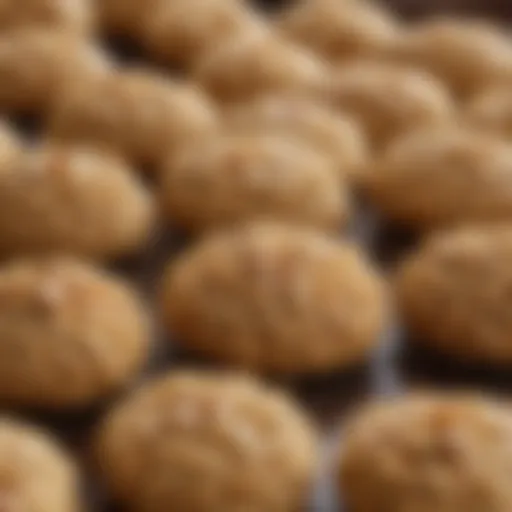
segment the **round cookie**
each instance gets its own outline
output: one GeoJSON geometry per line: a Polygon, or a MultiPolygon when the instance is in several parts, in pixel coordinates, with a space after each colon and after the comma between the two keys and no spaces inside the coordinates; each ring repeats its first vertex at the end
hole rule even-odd
{"type": "Polygon", "coordinates": [[[354,117],[364,127],[371,142],[378,149],[384,147],[396,137],[422,126],[445,124],[451,119],[455,111],[453,103],[447,91],[436,79],[420,70],[393,65],[367,61],[356,61],[339,67],[333,76],[332,93],[334,104],[344,112],[354,117]]]}
{"type": "Polygon", "coordinates": [[[12,406],[58,409],[64,408],[84,407],[126,385],[138,372],[145,362],[149,343],[149,325],[144,308],[132,289],[120,279],[72,258],[56,256],[36,259],[21,259],[3,265],[0,270],[0,402],[12,406]]]}
{"type": "Polygon", "coordinates": [[[468,228],[451,231],[430,238],[402,264],[396,280],[396,292],[405,323],[413,340],[431,347],[454,358],[479,364],[507,365],[512,363],[512,342],[509,335],[512,324],[510,317],[509,291],[512,286],[512,273],[509,263],[512,256],[512,229],[507,226],[495,226],[484,228],[468,228]]]}
{"type": "Polygon", "coordinates": [[[20,137],[15,132],[9,123],[0,117],[0,174],[6,168],[14,164],[15,160],[20,157],[22,150],[23,144],[20,137]]]}
{"type": "Polygon", "coordinates": [[[461,19],[438,19],[434,18],[412,28],[397,42],[391,53],[393,58],[416,65],[430,71],[444,81],[454,94],[460,98],[465,98],[479,91],[484,87],[504,80],[509,82],[512,77],[512,44],[508,34],[493,24],[479,20],[461,19]]]}
{"type": "Polygon", "coordinates": [[[262,31],[261,21],[244,0],[174,0],[170,2],[160,2],[158,6],[144,18],[144,24],[141,37],[141,42],[152,56],[165,63],[191,69],[205,53],[209,52],[211,48],[221,44],[224,39],[232,39],[244,37],[249,31],[262,31]]]}
{"type": "Polygon", "coordinates": [[[170,154],[183,145],[212,132],[217,128],[217,114],[214,106],[203,93],[192,85],[170,80],[161,75],[136,69],[106,75],[87,87],[69,89],[63,96],[54,110],[50,122],[50,131],[54,137],[66,140],[84,141],[114,149],[136,165],[152,170],[157,166],[170,154]]]}
{"type": "Polygon", "coordinates": [[[457,127],[440,129],[425,129],[411,134],[397,141],[376,161],[365,175],[363,188],[371,203],[390,221],[416,231],[425,231],[473,222],[487,222],[512,219],[512,196],[509,190],[512,180],[512,147],[505,141],[477,129],[457,127]]]}
{"type": "Polygon", "coordinates": [[[350,421],[346,428],[342,446],[339,476],[340,487],[347,509],[353,512],[393,511],[436,512],[464,511],[469,512],[507,512],[512,506],[512,489],[508,481],[509,468],[512,464],[512,455],[509,449],[512,437],[512,412],[510,405],[478,396],[449,393],[451,394],[410,395],[367,406],[350,421]]]}
{"type": "Polygon", "coordinates": [[[499,86],[484,90],[473,98],[465,107],[464,117],[467,122],[478,127],[489,130],[490,132],[508,139],[512,138],[512,94],[508,86],[499,86]]]}
{"type": "Polygon", "coordinates": [[[345,223],[349,215],[350,201],[346,184],[340,180],[336,166],[328,159],[309,147],[300,145],[293,139],[275,135],[229,135],[214,137],[197,145],[191,145],[169,161],[162,174],[161,185],[161,201],[164,214],[170,223],[186,231],[199,232],[258,219],[271,219],[333,231],[345,223]]]}
{"type": "Polygon", "coordinates": [[[105,420],[99,433],[96,449],[102,474],[114,496],[130,505],[133,512],[165,512],[172,509],[194,512],[237,512],[243,509],[255,512],[296,512],[306,500],[317,462],[317,442],[316,433],[308,418],[289,397],[255,380],[245,377],[187,372],[169,374],[150,383],[120,404],[105,420]]]}
{"type": "Polygon", "coordinates": [[[68,30],[73,33],[89,33],[93,28],[94,20],[92,0],[24,0],[21,8],[19,0],[0,0],[0,33],[15,28],[31,26],[41,26],[52,28],[68,30]]]}
{"type": "Polygon", "coordinates": [[[271,224],[256,224],[211,236],[183,254],[179,260],[170,265],[164,278],[161,301],[164,321],[174,338],[185,347],[199,354],[237,367],[266,373],[297,374],[323,373],[362,363],[376,345],[387,320],[386,297],[382,281],[369,263],[355,246],[310,230],[271,224]]]}
{"type": "Polygon", "coordinates": [[[338,62],[349,58],[374,56],[386,51],[394,42],[399,33],[398,22],[389,11],[377,4],[363,1],[317,0],[301,0],[284,11],[277,19],[277,28],[287,37],[316,51],[327,59],[338,62]]]}
{"type": "Polygon", "coordinates": [[[3,416],[0,420],[0,470],[2,477],[2,506],[5,511],[70,512],[79,512],[83,510],[80,488],[78,469],[75,463],[59,444],[45,432],[14,419],[3,416]]]}
{"type": "Polygon", "coordinates": [[[86,147],[66,147],[53,144],[48,144],[35,147],[0,171],[0,254],[6,256],[58,252],[63,251],[99,259],[114,259],[139,250],[148,242],[152,229],[154,213],[153,199],[138,179],[122,161],[105,153],[86,147]]]}
{"type": "Polygon", "coordinates": [[[230,130],[236,133],[247,133],[278,134],[292,136],[300,140],[299,145],[306,143],[333,160],[342,176],[354,179],[359,175],[368,159],[370,153],[365,135],[357,123],[349,117],[335,112],[323,103],[299,96],[273,94],[257,98],[250,102],[244,102],[226,110],[225,117],[225,122],[230,130]]]}
{"type": "Polygon", "coordinates": [[[251,32],[245,36],[227,39],[202,57],[193,70],[194,78],[220,101],[243,101],[264,93],[283,92],[303,93],[317,97],[326,93],[329,76],[329,71],[325,63],[306,50],[284,40],[266,33],[251,32]]]}
{"type": "Polygon", "coordinates": [[[63,89],[77,83],[81,84],[89,79],[105,72],[110,66],[110,61],[100,49],[84,40],[72,36],[68,33],[54,30],[34,28],[11,31],[0,36],[0,111],[28,114],[38,114],[45,113],[61,95],[63,89]]]}

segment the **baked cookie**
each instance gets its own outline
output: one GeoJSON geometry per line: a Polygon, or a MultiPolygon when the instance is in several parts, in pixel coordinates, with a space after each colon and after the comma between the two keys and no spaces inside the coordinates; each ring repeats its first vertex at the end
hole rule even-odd
{"type": "Polygon", "coordinates": [[[428,70],[444,81],[458,98],[467,98],[484,87],[504,80],[510,83],[512,76],[512,44],[508,34],[495,24],[478,20],[445,18],[443,19],[431,19],[421,24],[413,26],[402,38],[398,39],[391,53],[394,58],[404,62],[411,63],[428,70]]]}
{"type": "Polygon", "coordinates": [[[142,303],[130,287],[118,278],[72,258],[55,256],[36,259],[19,259],[0,267],[0,401],[5,405],[54,409],[86,406],[126,385],[140,370],[145,361],[149,343],[148,321],[142,303]]]}
{"type": "Polygon", "coordinates": [[[341,176],[350,179],[356,179],[362,171],[370,153],[366,137],[359,125],[353,119],[332,110],[327,104],[300,96],[279,94],[261,96],[250,102],[244,102],[227,109],[224,119],[228,129],[236,133],[271,134],[291,136],[298,139],[297,145],[309,145],[331,159],[336,165],[341,176]]]}
{"type": "Polygon", "coordinates": [[[14,130],[9,123],[0,117],[0,173],[7,167],[13,165],[15,160],[20,157],[22,151],[23,145],[21,138],[14,130]]]}
{"type": "Polygon", "coordinates": [[[464,116],[466,122],[481,128],[486,129],[495,134],[507,138],[509,141],[512,136],[512,93],[509,87],[505,86],[499,86],[484,90],[473,98],[465,107],[464,116]]]}
{"type": "Polygon", "coordinates": [[[144,25],[142,30],[141,41],[148,52],[159,60],[170,65],[190,69],[205,53],[209,52],[211,48],[221,44],[224,39],[244,37],[250,31],[262,31],[262,22],[245,0],[174,0],[170,2],[163,1],[144,18],[144,25]]]}
{"type": "Polygon", "coordinates": [[[363,187],[368,198],[388,220],[414,230],[423,231],[472,222],[482,222],[512,219],[512,195],[509,190],[512,183],[512,147],[507,142],[478,129],[451,127],[440,129],[425,129],[404,137],[391,146],[385,154],[375,162],[365,176],[363,187]]]}
{"type": "Polygon", "coordinates": [[[0,33],[15,28],[34,26],[68,30],[73,33],[82,34],[91,32],[94,26],[94,12],[92,0],[23,0],[23,7],[18,0],[0,0],[0,33]]]}
{"type": "Polygon", "coordinates": [[[0,111],[28,114],[41,114],[46,112],[60,96],[64,88],[77,83],[81,84],[88,79],[103,73],[110,67],[110,60],[99,48],[66,32],[48,29],[33,28],[11,31],[0,36],[0,111]]]}
{"type": "Polygon", "coordinates": [[[111,259],[123,256],[141,249],[148,240],[152,229],[154,208],[152,198],[138,179],[122,161],[105,153],[86,147],[66,147],[48,143],[34,148],[0,171],[0,255],[11,256],[64,251],[98,259],[111,259]]]}
{"type": "Polygon", "coordinates": [[[476,512],[506,512],[512,508],[512,489],[508,481],[509,468],[512,464],[512,454],[509,449],[512,436],[512,412],[510,405],[478,396],[451,393],[447,394],[411,395],[368,406],[358,413],[347,425],[342,445],[339,478],[341,490],[347,509],[353,512],[397,511],[432,512],[451,512],[455,511],[476,512]]]}
{"type": "Polygon", "coordinates": [[[152,170],[165,158],[183,145],[212,132],[217,128],[217,115],[214,106],[202,92],[192,85],[173,81],[161,75],[137,69],[107,74],[88,86],[69,89],[59,101],[51,116],[49,130],[57,139],[80,141],[102,145],[117,151],[134,164],[152,170]]]}
{"type": "Polygon", "coordinates": [[[201,355],[241,368],[267,373],[298,374],[324,373],[363,362],[378,342],[386,321],[386,298],[380,277],[355,246],[310,230],[271,224],[255,224],[209,237],[198,244],[169,266],[164,278],[161,301],[164,321],[176,340],[185,347],[201,355]]]}
{"type": "Polygon", "coordinates": [[[100,469],[113,495],[121,501],[130,504],[133,512],[166,512],[171,509],[193,512],[237,512],[244,509],[256,512],[297,512],[306,499],[317,463],[317,439],[315,431],[309,420],[291,398],[255,380],[238,376],[182,372],[172,373],[148,384],[118,406],[105,420],[100,430],[96,448],[100,469]]]}
{"type": "Polygon", "coordinates": [[[388,47],[394,45],[395,38],[399,36],[399,24],[390,11],[375,3],[362,1],[318,0],[301,0],[284,10],[277,20],[277,28],[287,37],[316,51],[327,59],[338,62],[356,57],[372,57],[387,51],[388,47]]]}
{"type": "Polygon", "coordinates": [[[75,463],[59,444],[45,432],[14,419],[3,416],[0,420],[0,469],[2,476],[2,507],[7,511],[70,512],[79,512],[83,510],[83,503],[81,503],[78,469],[75,463]]]}
{"type": "Polygon", "coordinates": [[[353,61],[338,68],[333,77],[332,94],[334,104],[342,111],[354,117],[366,130],[369,138],[375,148],[380,149],[399,136],[421,126],[444,124],[454,116],[454,104],[445,88],[436,79],[420,70],[382,63],[366,61],[353,61]]]}
{"type": "Polygon", "coordinates": [[[165,216],[170,223],[186,231],[199,232],[258,219],[272,219],[334,231],[344,224],[349,217],[350,201],[346,184],[340,178],[337,168],[330,160],[309,147],[301,145],[296,140],[276,135],[261,135],[231,135],[214,137],[197,145],[191,145],[170,160],[161,174],[161,202],[165,216]]]}
{"type": "Polygon", "coordinates": [[[412,339],[463,361],[506,365],[512,363],[512,342],[509,335],[512,324],[510,316],[509,291],[512,287],[512,271],[509,264],[512,253],[512,228],[504,225],[484,228],[465,228],[431,237],[403,263],[396,281],[396,292],[406,325],[411,334],[412,339]]]}
{"type": "Polygon", "coordinates": [[[225,40],[202,57],[193,70],[194,78],[220,101],[243,101],[264,93],[283,92],[305,93],[315,98],[326,93],[330,71],[324,62],[306,50],[289,42],[269,34],[252,31],[243,37],[236,37],[225,40]]]}

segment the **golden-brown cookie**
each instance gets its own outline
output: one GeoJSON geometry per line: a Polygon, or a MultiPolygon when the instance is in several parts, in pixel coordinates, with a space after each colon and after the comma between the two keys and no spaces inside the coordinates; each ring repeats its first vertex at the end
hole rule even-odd
{"type": "Polygon", "coordinates": [[[304,144],[309,145],[334,161],[341,176],[353,179],[358,177],[369,157],[370,150],[365,135],[359,125],[352,119],[333,110],[327,105],[309,98],[284,94],[274,94],[260,97],[250,102],[243,102],[227,109],[225,113],[225,122],[229,129],[237,133],[250,133],[277,134],[295,137],[298,145],[304,144]]]}
{"type": "Polygon", "coordinates": [[[365,176],[364,188],[368,197],[382,214],[392,222],[417,231],[424,231],[472,222],[504,220],[512,220],[512,147],[505,141],[476,129],[451,127],[440,129],[425,129],[406,136],[393,144],[383,156],[375,162],[365,176]]]}
{"type": "Polygon", "coordinates": [[[394,44],[395,38],[399,36],[399,24],[390,11],[375,3],[362,1],[318,0],[300,0],[284,11],[277,19],[277,27],[285,36],[318,52],[327,59],[338,62],[348,58],[373,56],[386,52],[388,48],[394,44]]]}
{"type": "Polygon", "coordinates": [[[55,256],[36,259],[20,259],[0,267],[0,402],[15,406],[45,408],[82,407],[107,395],[128,383],[139,372],[148,352],[149,338],[148,321],[142,303],[129,286],[114,276],[72,258],[55,256]]]}
{"type": "Polygon", "coordinates": [[[17,113],[40,114],[46,112],[59,97],[64,88],[104,73],[110,66],[110,60],[98,47],[62,31],[35,28],[15,30],[0,36],[0,109],[17,113]]]}
{"type": "Polygon", "coordinates": [[[99,433],[96,449],[101,471],[113,495],[121,501],[129,504],[134,512],[166,512],[172,509],[190,512],[237,512],[244,509],[254,512],[297,512],[305,502],[317,463],[317,436],[309,420],[291,398],[252,379],[237,376],[182,372],[165,376],[147,385],[119,405],[105,420],[99,433]]]}
{"type": "Polygon", "coordinates": [[[0,171],[0,253],[5,256],[63,251],[100,259],[116,258],[140,250],[146,243],[151,235],[154,213],[152,198],[130,168],[117,158],[88,147],[69,147],[49,144],[35,147],[0,171]]]}
{"type": "Polygon", "coordinates": [[[106,55],[97,47],[68,33],[51,29],[34,28],[11,31],[0,36],[0,110],[18,113],[38,114],[45,113],[61,95],[63,88],[76,83],[81,83],[96,75],[104,73],[110,66],[110,62],[106,55]]]}
{"type": "Polygon", "coordinates": [[[434,18],[411,28],[402,38],[398,39],[392,52],[392,57],[401,61],[410,63],[428,70],[443,80],[453,93],[460,98],[465,98],[477,92],[484,87],[504,80],[510,82],[512,78],[512,43],[508,34],[493,24],[479,20],[443,18],[439,19],[434,18]]]}
{"type": "Polygon", "coordinates": [[[46,433],[37,428],[4,416],[0,418],[0,469],[2,476],[2,484],[1,505],[5,511],[72,512],[81,512],[83,508],[81,497],[78,469],[75,463],[60,444],[46,433]]]}
{"type": "Polygon", "coordinates": [[[201,58],[194,69],[194,77],[200,83],[214,96],[221,101],[242,101],[261,94],[276,92],[296,92],[309,94],[315,97],[324,94],[327,88],[329,74],[328,69],[324,62],[306,50],[287,41],[269,34],[252,31],[243,37],[228,38],[201,58]]]}
{"type": "Polygon", "coordinates": [[[354,117],[366,129],[369,139],[377,149],[384,147],[395,138],[413,129],[423,126],[444,124],[452,118],[455,109],[452,100],[442,84],[430,75],[420,70],[370,61],[355,61],[339,67],[333,77],[332,90],[333,101],[338,108],[354,117]]]}
{"type": "Polygon", "coordinates": [[[168,162],[161,174],[161,201],[164,213],[170,223],[186,231],[199,232],[259,219],[271,219],[333,231],[340,228],[349,218],[350,202],[347,187],[332,161],[296,140],[277,135],[261,135],[233,135],[214,137],[197,145],[191,145],[168,162]]]}
{"type": "Polygon", "coordinates": [[[512,93],[509,86],[497,86],[488,89],[484,89],[481,93],[476,95],[465,107],[464,116],[464,121],[481,128],[486,129],[495,134],[507,138],[509,141],[512,136],[512,93]]]}
{"type": "Polygon", "coordinates": [[[412,340],[432,347],[438,352],[448,354],[460,360],[486,364],[506,365],[512,363],[512,342],[509,335],[512,325],[509,302],[512,285],[512,273],[510,262],[512,255],[512,227],[506,225],[482,228],[467,228],[436,235],[429,239],[402,264],[396,282],[396,292],[406,326],[410,332],[412,340]]]}
{"type": "Polygon", "coordinates": [[[221,44],[224,39],[244,37],[250,31],[263,31],[262,22],[250,8],[247,1],[241,0],[173,0],[169,2],[163,1],[144,18],[141,41],[149,54],[168,64],[188,68],[194,66],[211,48],[221,44]]]}
{"type": "Polygon", "coordinates": [[[353,512],[397,511],[432,512],[451,512],[455,511],[476,512],[506,512],[512,508],[512,489],[507,479],[512,462],[512,454],[509,448],[512,438],[512,410],[509,405],[485,397],[452,393],[444,394],[410,395],[367,406],[349,422],[342,440],[339,479],[341,490],[347,509],[353,512]]]}
{"type": "Polygon", "coordinates": [[[361,363],[378,342],[386,320],[386,300],[381,280],[369,263],[355,246],[310,230],[271,224],[256,224],[212,236],[196,245],[169,267],[164,279],[161,299],[164,320],[170,332],[185,347],[199,354],[234,366],[262,372],[300,374],[327,372],[361,363]]]}
{"type": "Polygon", "coordinates": [[[88,33],[93,29],[95,20],[92,0],[23,0],[22,6],[18,0],[0,0],[0,32],[20,27],[37,26],[67,30],[73,33],[88,33]]]}
{"type": "Polygon", "coordinates": [[[215,130],[217,126],[217,115],[214,106],[202,92],[192,85],[173,81],[161,75],[137,69],[108,74],[86,87],[79,87],[68,90],[57,104],[50,121],[50,132],[59,139],[84,141],[108,147],[117,151],[133,163],[151,171],[176,149],[215,130]]]}

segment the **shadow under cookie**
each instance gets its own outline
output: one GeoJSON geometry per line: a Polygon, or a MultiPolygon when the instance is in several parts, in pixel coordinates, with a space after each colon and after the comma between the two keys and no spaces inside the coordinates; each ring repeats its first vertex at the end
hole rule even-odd
{"type": "Polygon", "coordinates": [[[41,131],[43,127],[44,122],[40,116],[27,114],[21,114],[17,115],[13,115],[11,119],[13,123],[23,134],[25,138],[29,141],[35,140],[37,136],[41,131]]]}
{"type": "Polygon", "coordinates": [[[501,393],[509,392],[512,388],[512,365],[493,365],[480,361],[461,361],[428,346],[426,342],[416,340],[403,343],[398,356],[398,367],[403,376],[406,385],[416,387],[430,386],[448,388],[476,388],[501,393]]]}
{"type": "Polygon", "coordinates": [[[371,393],[371,363],[364,363],[341,370],[315,375],[287,377],[274,377],[273,380],[295,393],[302,402],[307,403],[322,427],[332,426],[354,406],[359,401],[371,393]]]}
{"type": "Polygon", "coordinates": [[[104,45],[112,50],[114,54],[119,61],[120,64],[127,65],[137,65],[144,62],[145,58],[144,52],[141,50],[140,45],[126,37],[118,36],[110,36],[104,39],[104,45]]]}
{"type": "Polygon", "coordinates": [[[402,257],[407,253],[415,248],[421,240],[421,236],[413,231],[404,227],[391,224],[380,219],[376,221],[377,228],[375,230],[375,235],[372,240],[372,248],[375,252],[376,256],[380,263],[387,267],[392,267],[399,263],[402,257]]]}
{"type": "MultiPolygon", "coordinates": [[[[323,403],[332,403],[338,412],[343,403],[351,404],[370,392],[371,378],[370,380],[371,362],[366,362],[341,369],[335,369],[325,372],[300,374],[256,373],[282,387],[288,388],[309,403],[316,402],[321,409],[323,403]]],[[[226,371],[257,373],[229,363],[199,355],[175,343],[171,342],[167,360],[173,365],[226,371]]]]}

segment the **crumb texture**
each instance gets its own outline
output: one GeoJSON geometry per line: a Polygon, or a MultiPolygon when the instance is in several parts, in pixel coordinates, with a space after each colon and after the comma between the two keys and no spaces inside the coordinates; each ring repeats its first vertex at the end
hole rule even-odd
{"type": "Polygon", "coordinates": [[[242,367],[280,373],[308,373],[323,372],[362,362],[377,342],[386,320],[386,302],[382,281],[367,261],[354,246],[336,241],[319,233],[269,224],[263,224],[221,235],[213,236],[187,253],[176,263],[170,266],[164,281],[162,303],[166,323],[179,342],[200,354],[242,367]]]}
{"type": "Polygon", "coordinates": [[[114,492],[138,512],[165,512],[171,507],[192,512],[234,512],[244,509],[256,512],[294,512],[299,509],[306,495],[316,463],[316,435],[309,421],[289,398],[251,379],[227,375],[199,374],[181,371],[160,379],[148,385],[122,404],[108,416],[100,432],[97,453],[104,476],[114,492]]]}
{"type": "Polygon", "coordinates": [[[478,397],[448,394],[444,396],[422,395],[397,398],[390,402],[368,406],[348,425],[341,453],[340,483],[351,511],[356,512],[392,511],[397,512],[413,511],[418,512],[464,510],[470,512],[507,512],[512,505],[512,491],[506,479],[512,465],[511,441],[512,437],[512,412],[509,405],[478,397]]]}

